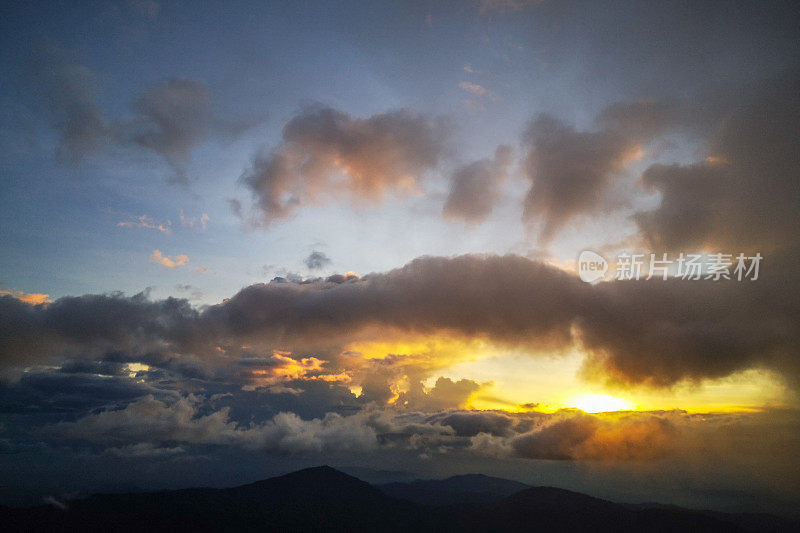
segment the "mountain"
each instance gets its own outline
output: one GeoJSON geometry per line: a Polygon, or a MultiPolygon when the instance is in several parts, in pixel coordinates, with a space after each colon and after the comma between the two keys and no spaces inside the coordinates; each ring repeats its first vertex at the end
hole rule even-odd
{"type": "Polygon", "coordinates": [[[423,522],[435,527],[437,518],[421,508],[389,497],[365,482],[326,466],[308,469],[242,486],[225,489],[206,488],[126,494],[101,494],[70,502],[66,510],[43,506],[27,509],[5,510],[0,516],[0,531],[140,531],[220,531],[401,531],[413,524],[423,522]]]}
{"type": "Polygon", "coordinates": [[[171,531],[294,531],[447,532],[526,531],[563,532],[646,531],[650,532],[793,531],[793,525],[774,518],[694,511],[668,506],[623,505],[556,488],[531,487],[511,481],[478,475],[458,476],[444,480],[389,484],[379,489],[359,479],[326,466],[308,469],[242,486],[223,489],[202,488],[127,494],[99,494],[58,506],[42,506],[24,509],[0,507],[0,531],[171,531]],[[401,493],[412,496],[402,499],[389,495],[401,493]],[[489,503],[479,504],[478,499],[492,499],[489,503]],[[464,498],[475,501],[469,506],[464,498]]]}
{"type": "Polygon", "coordinates": [[[378,486],[385,494],[421,505],[435,507],[467,508],[491,504],[529,487],[524,483],[477,474],[455,476],[440,480],[418,480],[406,483],[389,483],[378,486]]]}
{"type": "Polygon", "coordinates": [[[718,513],[691,510],[673,506],[649,506],[620,504],[563,489],[548,487],[531,487],[491,505],[470,511],[466,515],[467,531],[490,531],[496,529],[500,523],[504,532],[557,531],[575,533],[627,532],[636,533],[645,531],[649,533],[710,532],[730,533],[750,531],[768,532],[795,531],[796,525],[772,516],[756,524],[748,519],[753,515],[718,513]]]}

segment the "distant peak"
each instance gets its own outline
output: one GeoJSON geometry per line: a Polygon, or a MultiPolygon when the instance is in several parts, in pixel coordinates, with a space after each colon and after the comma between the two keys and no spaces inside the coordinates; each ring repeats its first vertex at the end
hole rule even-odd
{"type": "Polygon", "coordinates": [[[337,480],[344,480],[357,481],[363,483],[362,481],[355,477],[340,471],[328,465],[322,465],[303,469],[280,476],[283,479],[314,479],[337,480]]]}
{"type": "Polygon", "coordinates": [[[298,470],[286,475],[314,474],[318,475],[331,476],[352,478],[353,477],[328,465],[322,465],[298,470]]]}
{"type": "Polygon", "coordinates": [[[310,467],[296,471],[295,473],[304,472],[315,472],[313,471],[322,472],[334,472],[342,474],[344,473],[328,465],[322,465],[320,466],[310,467]]]}

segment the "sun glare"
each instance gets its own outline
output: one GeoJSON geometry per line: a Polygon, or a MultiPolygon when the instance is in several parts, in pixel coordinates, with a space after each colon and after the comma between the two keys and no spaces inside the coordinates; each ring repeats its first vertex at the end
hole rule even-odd
{"type": "Polygon", "coordinates": [[[571,405],[587,413],[596,413],[617,411],[630,410],[635,409],[635,404],[628,400],[608,395],[600,394],[593,394],[589,395],[583,395],[578,397],[571,401],[571,405]]]}

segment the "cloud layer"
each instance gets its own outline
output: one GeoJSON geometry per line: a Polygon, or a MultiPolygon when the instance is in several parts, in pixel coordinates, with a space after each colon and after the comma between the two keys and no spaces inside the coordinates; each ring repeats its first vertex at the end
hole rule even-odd
{"type": "MultiPolygon", "coordinates": [[[[358,357],[348,360],[346,349],[355,343],[424,339],[480,340],[497,346],[517,347],[534,354],[567,351],[577,347],[586,354],[586,373],[598,379],[663,386],[686,380],[722,377],[743,369],[766,367],[775,370],[796,386],[798,374],[798,281],[792,277],[794,253],[789,250],[771,256],[757,282],[672,281],[637,281],[584,284],[572,274],[519,256],[463,256],[452,258],[422,257],[397,270],[367,276],[291,282],[283,279],[247,287],[223,303],[197,311],[185,300],[149,301],[145,296],[93,295],[60,299],[45,305],[30,305],[9,296],[0,297],[4,327],[0,332],[0,351],[3,366],[42,364],[68,354],[85,357],[98,356],[111,351],[127,353],[132,362],[145,355],[214,361],[255,352],[270,354],[275,350],[313,355],[331,362],[330,374],[362,367],[358,357]]],[[[161,258],[178,265],[182,259],[161,258]]]]}

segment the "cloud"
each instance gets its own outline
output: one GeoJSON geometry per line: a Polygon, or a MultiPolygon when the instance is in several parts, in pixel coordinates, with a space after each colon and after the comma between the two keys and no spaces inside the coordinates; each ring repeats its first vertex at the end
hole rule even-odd
{"type": "Polygon", "coordinates": [[[25,303],[35,305],[45,304],[50,302],[48,294],[36,293],[26,293],[22,291],[14,289],[0,289],[0,296],[10,296],[25,303]]]}
{"type": "Polygon", "coordinates": [[[172,230],[172,224],[169,220],[165,223],[157,222],[151,217],[145,214],[142,215],[131,220],[118,222],[117,227],[133,227],[150,229],[154,229],[165,234],[171,234],[172,230]]]}
{"type": "Polygon", "coordinates": [[[117,457],[130,458],[150,458],[167,457],[185,453],[185,449],[179,446],[173,447],[158,447],[148,442],[141,442],[118,447],[107,448],[104,453],[117,457]]]}
{"type": "Polygon", "coordinates": [[[180,254],[175,256],[164,256],[161,251],[156,249],[152,253],[150,257],[150,261],[164,266],[170,268],[177,268],[189,262],[189,257],[184,254],[180,254]]]}
{"type": "Polygon", "coordinates": [[[210,221],[210,216],[206,213],[202,213],[198,221],[197,217],[189,217],[185,215],[182,209],[179,216],[180,223],[182,227],[191,228],[199,227],[201,231],[205,231],[210,221]]]}
{"type": "Polygon", "coordinates": [[[185,394],[161,400],[147,394],[128,403],[123,407],[94,410],[74,420],[57,422],[38,429],[38,434],[66,443],[73,441],[91,442],[105,447],[104,453],[124,457],[160,457],[188,453],[195,445],[228,446],[279,454],[378,452],[399,447],[425,453],[468,453],[464,458],[484,456],[559,461],[596,461],[620,463],[657,463],[666,460],[702,460],[703,455],[725,454],[740,461],[750,453],[746,448],[730,451],[743,444],[755,428],[767,426],[777,428],[796,419],[796,413],[715,414],[691,415],[681,411],[632,412],[592,415],[577,411],[515,413],[491,411],[429,410],[366,407],[347,416],[331,412],[319,417],[303,418],[292,412],[280,412],[261,421],[236,422],[230,406],[215,407],[215,401],[195,394],[185,394]]]}
{"type": "Polygon", "coordinates": [[[4,367],[20,363],[25,366],[55,361],[61,356],[69,357],[72,350],[94,356],[111,353],[145,354],[163,344],[173,328],[182,328],[178,324],[197,316],[186,300],[169,299],[158,302],[149,302],[144,292],[131,297],[115,294],[60,298],[47,306],[47,312],[39,313],[40,306],[33,306],[8,296],[0,296],[0,314],[3,318],[0,327],[0,364],[4,367]]]}
{"type": "Polygon", "coordinates": [[[677,433],[669,421],[652,415],[631,415],[623,419],[611,420],[589,415],[575,414],[558,418],[510,440],[510,447],[517,456],[532,459],[569,460],[632,460],[655,459],[668,453],[674,444],[677,433]]]}
{"type": "Polygon", "coordinates": [[[318,270],[323,268],[331,263],[331,259],[329,258],[322,252],[314,250],[304,261],[307,268],[311,270],[318,270]]]}
{"type": "Polygon", "coordinates": [[[413,409],[430,410],[462,408],[467,406],[472,396],[481,388],[480,384],[472,380],[464,379],[456,381],[440,376],[432,389],[425,391],[419,381],[406,392],[400,394],[396,403],[413,409]]]}
{"type": "Polygon", "coordinates": [[[661,195],[661,203],[655,210],[638,212],[634,218],[645,240],[655,250],[690,250],[727,248],[742,251],[764,251],[798,242],[796,228],[800,226],[800,214],[794,201],[800,167],[797,155],[800,151],[800,75],[794,72],[760,83],[744,99],[729,99],[718,104],[723,108],[720,130],[708,142],[706,158],[688,165],[653,165],[644,172],[641,183],[648,189],[661,195]]]}
{"type": "Polygon", "coordinates": [[[585,369],[587,374],[624,382],[644,382],[656,385],[667,385],[683,379],[695,381],[729,375],[736,369],[767,367],[775,369],[794,387],[798,386],[797,352],[793,346],[797,341],[800,330],[792,325],[789,317],[798,310],[793,295],[800,294],[800,285],[792,278],[791,267],[796,251],[771,254],[769,263],[772,270],[762,285],[757,282],[721,284],[712,281],[696,284],[674,279],[659,283],[651,282],[597,284],[595,295],[602,303],[580,319],[581,341],[590,354],[585,369]],[[664,309],[663,305],[675,305],[675,309],[664,309]]]}
{"type": "Polygon", "coordinates": [[[197,406],[198,400],[192,395],[183,397],[172,403],[162,402],[150,394],[129,404],[122,410],[105,410],[93,415],[88,415],[74,422],[60,422],[49,430],[65,438],[94,440],[112,443],[147,440],[204,443],[221,442],[226,436],[235,431],[235,424],[228,421],[228,410],[225,409],[198,417],[197,406]]]}
{"type": "Polygon", "coordinates": [[[701,158],[690,164],[653,164],[642,173],[640,182],[644,189],[661,197],[658,208],[638,211],[632,216],[644,245],[655,251],[690,251],[726,249],[751,252],[779,249],[797,243],[795,228],[800,220],[792,198],[800,165],[797,158],[800,123],[797,118],[800,111],[800,76],[794,70],[721,95],[706,95],[699,100],[669,101],[639,100],[620,102],[607,107],[596,118],[594,131],[578,131],[547,115],[539,115],[530,124],[524,138],[529,150],[524,169],[532,185],[524,201],[524,221],[539,224],[541,242],[548,242],[571,221],[620,207],[620,198],[612,202],[607,194],[618,184],[623,171],[639,157],[644,146],[666,132],[701,142],[701,158]]]}
{"type": "Polygon", "coordinates": [[[242,179],[252,194],[257,212],[253,223],[264,226],[290,216],[299,209],[311,204],[324,203],[344,195],[358,201],[377,202],[391,192],[407,192],[415,190],[426,173],[436,167],[443,153],[446,130],[442,122],[404,110],[374,115],[368,118],[356,118],[331,108],[311,106],[294,117],[284,126],[282,142],[270,152],[257,155],[242,179]]]}
{"type": "Polygon", "coordinates": [[[186,171],[191,149],[209,134],[213,126],[214,119],[211,110],[211,96],[209,91],[202,83],[182,78],[169,78],[142,92],[134,104],[135,118],[123,124],[124,131],[123,135],[132,142],[161,156],[176,171],[176,181],[183,183],[187,182],[186,171]]]}
{"type": "MultiPolygon", "coordinates": [[[[403,461],[404,469],[448,475],[462,471],[465,463],[478,472],[529,472],[528,482],[541,484],[568,483],[567,487],[585,492],[596,491],[622,474],[641,481],[631,489],[634,494],[675,494],[671,487],[689,484],[688,498],[700,497],[709,487],[759,495],[770,501],[779,496],[786,501],[797,501],[798,492],[794,477],[787,473],[796,471],[797,410],[770,409],[754,412],[688,414],[682,411],[626,412],[591,415],[575,410],[521,413],[451,409],[423,410],[397,406],[350,405],[346,414],[331,411],[341,407],[341,399],[324,383],[309,383],[309,390],[269,394],[241,390],[234,386],[220,392],[218,379],[192,379],[193,394],[174,390],[189,385],[167,378],[158,384],[156,371],[128,380],[139,388],[139,397],[96,400],[65,411],[65,389],[87,396],[94,382],[106,393],[125,387],[121,378],[97,378],[63,387],[41,377],[37,396],[12,393],[15,416],[8,420],[0,447],[6,454],[24,452],[24,456],[11,456],[12,462],[38,460],[45,473],[66,468],[74,457],[80,457],[79,468],[125,464],[137,467],[114,470],[116,483],[129,481],[130,470],[161,470],[162,460],[179,469],[175,459],[195,470],[197,461],[241,465],[242,476],[264,462],[267,453],[280,465],[331,462],[351,464],[354,456],[365,466],[380,467],[392,461],[403,461]],[[160,385],[169,391],[147,392],[139,381],[146,380],[151,389],[160,385]],[[51,413],[44,418],[40,409],[30,414],[37,405],[47,406],[51,413]],[[300,415],[309,405],[322,412],[300,415]],[[657,488],[650,484],[653,475],[658,476],[657,488]],[[327,389],[325,401],[317,394],[327,389]],[[273,455],[292,455],[278,460],[273,455]]],[[[0,398],[5,402],[3,386],[0,382],[0,398]]]]}
{"type": "Polygon", "coordinates": [[[96,103],[99,92],[97,75],[86,67],[75,63],[71,54],[46,43],[38,48],[28,66],[37,93],[46,101],[50,118],[60,137],[58,155],[60,159],[78,163],[89,153],[95,150],[107,142],[110,129],[109,125],[102,111],[96,103]]]}
{"type": "Polygon", "coordinates": [[[503,426],[500,432],[483,431],[470,436],[470,449],[478,453],[502,457],[519,457],[527,459],[566,461],[651,461],[665,458],[676,453],[683,433],[692,422],[683,412],[661,412],[623,413],[616,415],[591,415],[578,411],[565,410],[550,414],[532,413],[533,417],[516,414],[506,415],[514,421],[503,426]]]}
{"type": "Polygon", "coordinates": [[[63,511],[68,510],[68,506],[64,503],[49,495],[43,498],[43,502],[48,505],[51,505],[63,511]]]}
{"type": "Polygon", "coordinates": [[[192,149],[210,137],[235,137],[259,121],[237,121],[214,115],[211,106],[211,92],[202,82],[181,78],[167,78],[142,91],[133,104],[133,116],[109,120],[97,102],[99,97],[98,76],[88,68],[77,63],[70,53],[50,45],[41,46],[29,64],[29,70],[36,90],[47,104],[51,120],[60,137],[59,157],[76,163],[105,145],[114,144],[127,147],[135,146],[156,153],[170,165],[175,173],[173,181],[183,184],[189,183],[186,173],[192,149]]]}
{"type": "Polygon", "coordinates": [[[75,360],[62,363],[62,367],[22,373],[17,381],[0,381],[0,397],[5,413],[34,414],[39,417],[60,416],[66,413],[81,412],[116,404],[125,404],[149,393],[162,397],[174,396],[174,392],[158,390],[154,383],[132,379],[126,364],[112,361],[94,360],[75,360]]]}
{"type": "MultiPolygon", "coordinates": [[[[367,424],[364,417],[356,415],[344,417],[331,412],[321,419],[304,420],[293,413],[279,413],[265,423],[247,426],[239,426],[229,418],[230,409],[226,407],[207,414],[201,414],[202,399],[191,395],[184,396],[170,403],[149,395],[128,404],[124,409],[103,411],[85,416],[73,422],[60,422],[44,429],[46,433],[68,439],[96,441],[114,444],[129,442],[168,442],[233,446],[282,453],[368,450],[378,445],[374,429],[367,424]]],[[[129,446],[111,448],[120,451],[137,451],[129,446]]],[[[138,449],[147,452],[151,449],[138,449]]]]}
{"type": "Polygon", "coordinates": [[[183,293],[189,293],[188,300],[197,300],[203,297],[203,292],[198,288],[189,284],[178,284],[174,286],[176,290],[183,293]]]}
{"type": "Polygon", "coordinates": [[[489,411],[461,411],[451,409],[438,416],[431,417],[430,420],[453,428],[456,435],[463,437],[473,437],[482,433],[492,436],[510,436],[516,434],[516,426],[521,423],[527,427],[524,420],[517,420],[512,414],[508,413],[489,411]]]}
{"type": "Polygon", "coordinates": [[[479,97],[485,97],[495,101],[496,95],[491,91],[480,85],[465,81],[460,83],[459,84],[459,88],[472,94],[479,97]]]}
{"type": "Polygon", "coordinates": [[[532,184],[524,200],[523,220],[528,224],[536,223],[540,225],[539,237],[541,242],[548,243],[570,222],[579,217],[596,213],[608,205],[605,196],[615,178],[627,165],[638,157],[640,148],[638,140],[614,129],[603,129],[591,132],[579,131],[546,114],[541,114],[531,121],[523,139],[529,148],[524,166],[525,174],[532,184]]]}
{"type": "MultiPolygon", "coordinates": [[[[751,368],[771,368],[797,387],[800,370],[797,363],[800,337],[796,319],[800,282],[793,277],[795,253],[772,254],[757,282],[670,281],[634,281],[585,284],[566,271],[517,256],[423,257],[390,272],[341,279],[292,281],[282,280],[247,287],[222,303],[196,311],[184,300],[147,301],[146,296],[96,295],[58,299],[45,307],[29,305],[7,296],[0,298],[0,360],[4,366],[36,364],[72,353],[87,357],[113,349],[133,354],[170,353],[171,357],[200,358],[211,362],[223,355],[231,359],[253,350],[309,354],[331,362],[331,375],[355,368],[366,369],[363,354],[348,355],[347,348],[359,343],[441,339],[484,342],[494,346],[520,348],[532,354],[565,352],[578,348],[586,355],[585,375],[601,380],[664,386],[685,380],[717,378],[751,368]]],[[[398,368],[415,381],[427,375],[413,376],[413,370],[435,369],[436,358],[451,362],[450,355],[434,344],[429,358],[387,357],[392,351],[380,353],[388,380],[398,368]]]]}
{"type": "Polygon", "coordinates": [[[327,362],[314,357],[293,358],[290,353],[275,351],[270,358],[259,357],[240,360],[240,364],[245,366],[243,372],[249,381],[248,386],[253,387],[268,387],[284,382],[300,380],[318,380],[328,382],[349,382],[351,377],[345,372],[334,374],[327,373],[324,367],[327,362]]]}
{"type": "Polygon", "coordinates": [[[451,184],[449,193],[443,208],[443,214],[445,218],[456,218],[475,223],[479,223],[485,220],[490,214],[499,196],[499,185],[505,180],[511,161],[512,148],[502,145],[497,147],[494,157],[480,160],[461,167],[455,170],[451,177],[451,184]]]}
{"type": "Polygon", "coordinates": [[[656,209],[637,211],[633,216],[642,245],[656,251],[732,250],[730,253],[770,251],[797,245],[796,228],[800,220],[792,198],[800,165],[797,158],[800,123],[797,118],[800,111],[800,75],[793,70],[722,95],[707,95],[698,100],[669,101],[637,100],[616,103],[604,109],[596,118],[594,131],[579,131],[546,114],[532,120],[524,137],[529,150],[524,169],[532,184],[524,201],[523,220],[538,225],[540,241],[549,243],[569,222],[619,208],[626,200],[608,196],[620,182],[624,170],[640,156],[645,145],[667,132],[701,142],[701,158],[690,164],[653,164],[644,171],[639,182],[646,191],[660,195],[660,203],[656,209]]]}

